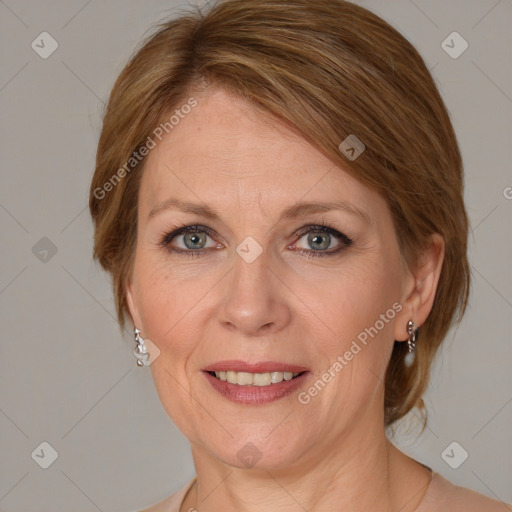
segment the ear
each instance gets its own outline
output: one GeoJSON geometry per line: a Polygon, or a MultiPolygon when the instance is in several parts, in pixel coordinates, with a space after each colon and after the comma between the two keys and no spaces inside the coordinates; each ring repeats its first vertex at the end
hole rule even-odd
{"type": "Polygon", "coordinates": [[[394,339],[400,341],[406,341],[409,337],[407,330],[407,324],[410,319],[419,327],[425,322],[432,308],[438,284],[444,258],[445,244],[443,237],[436,233],[431,236],[430,243],[426,250],[420,256],[418,262],[414,268],[409,268],[407,277],[405,280],[404,292],[401,303],[403,307],[398,316],[395,325],[394,339]]]}
{"type": "Polygon", "coordinates": [[[126,289],[126,300],[129,312],[133,323],[136,328],[142,330],[142,326],[141,321],[139,314],[134,292],[134,287],[131,280],[126,284],[125,291],[126,289]]]}

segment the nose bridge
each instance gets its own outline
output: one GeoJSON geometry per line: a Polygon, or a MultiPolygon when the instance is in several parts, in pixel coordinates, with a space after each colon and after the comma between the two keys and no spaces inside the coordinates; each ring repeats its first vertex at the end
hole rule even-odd
{"type": "Polygon", "coordinates": [[[280,330],[289,320],[289,312],[286,300],[270,268],[271,263],[268,257],[268,253],[253,239],[246,239],[237,247],[232,270],[229,274],[225,298],[219,319],[224,323],[235,327],[246,334],[256,335],[260,329],[280,330]]]}

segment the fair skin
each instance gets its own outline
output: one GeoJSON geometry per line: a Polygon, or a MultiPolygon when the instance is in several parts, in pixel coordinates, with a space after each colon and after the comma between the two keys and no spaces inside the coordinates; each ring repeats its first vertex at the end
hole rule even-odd
{"type": "Polygon", "coordinates": [[[429,482],[431,472],[396,449],[385,437],[383,413],[385,369],[395,340],[407,340],[407,321],[422,325],[431,309],[443,259],[443,240],[435,235],[419,269],[411,269],[401,258],[393,222],[384,199],[337,166],[297,134],[218,88],[197,94],[198,106],[169,133],[148,156],[139,193],[137,241],[133,270],[127,282],[127,302],[135,326],[160,349],[160,355],[150,367],[161,402],[171,418],[191,442],[198,483],[188,495],[182,510],[193,507],[201,512],[224,511],[312,512],[329,510],[413,512],[418,506],[429,482]],[[207,380],[203,369],[217,361],[237,359],[250,362],[279,361],[309,369],[298,391],[271,402],[253,405],[236,403],[221,395],[207,380]],[[352,341],[398,302],[402,306],[367,345],[306,405],[297,400],[298,393],[307,389],[350,348],[352,341]],[[344,202],[347,208],[280,219],[281,211],[300,202],[335,202],[344,202]],[[211,235],[196,229],[187,247],[183,233],[166,242],[177,249],[203,251],[197,258],[174,252],[159,243],[165,235],[186,224],[209,227],[211,235]],[[219,213],[220,220],[181,211],[175,207],[157,208],[170,198],[207,205],[219,213]],[[248,264],[235,250],[250,235],[264,251],[248,264]],[[247,467],[236,454],[251,442],[262,456],[255,466],[247,467]],[[350,245],[318,228],[296,235],[301,228],[323,222],[354,241],[350,245]],[[312,258],[305,254],[323,251],[333,254],[312,258]],[[310,232],[319,234],[322,250],[311,244],[317,239],[310,232]],[[349,208],[363,210],[366,216],[350,212],[349,208]]]}

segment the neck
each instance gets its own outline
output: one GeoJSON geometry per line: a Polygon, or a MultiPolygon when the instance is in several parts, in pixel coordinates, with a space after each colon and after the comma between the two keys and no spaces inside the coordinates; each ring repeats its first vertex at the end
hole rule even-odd
{"type": "Polygon", "coordinates": [[[321,447],[312,446],[310,452],[298,462],[283,469],[241,469],[227,465],[197,445],[191,445],[197,476],[197,483],[187,497],[183,510],[188,510],[192,507],[203,512],[222,510],[227,512],[243,510],[249,512],[264,510],[268,512],[296,512],[302,510],[313,512],[329,510],[346,510],[352,512],[364,512],[368,510],[412,512],[416,509],[426,491],[430,477],[429,471],[399,451],[388,441],[383,428],[378,432],[369,430],[363,436],[361,431],[346,433],[336,446],[321,447]]]}

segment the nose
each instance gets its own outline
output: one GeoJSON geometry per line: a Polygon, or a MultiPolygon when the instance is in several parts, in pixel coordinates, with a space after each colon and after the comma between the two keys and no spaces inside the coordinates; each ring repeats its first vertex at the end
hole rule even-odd
{"type": "Polygon", "coordinates": [[[291,292],[276,271],[270,268],[265,251],[256,260],[249,264],[236,254],[233,270],[226,277],[226,286],[223,290],[224,301],[221,306],[219,313],[219,318],[224,327],[232,331],[237,331],[248,336],[269,335],[277,333],[289,323],[291,318],[290,306],[288,302],[291,292]]]}

